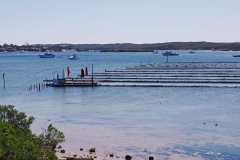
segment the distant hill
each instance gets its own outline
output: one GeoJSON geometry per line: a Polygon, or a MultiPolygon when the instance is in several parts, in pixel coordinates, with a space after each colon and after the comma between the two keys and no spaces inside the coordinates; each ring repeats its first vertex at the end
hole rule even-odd
{"type": "Polygon", "coordinates": [[[0,45],[0,52],[3,51],[36,51],[40,52],[51,51],[62,51],[69,50],[84,51],[95,50],[103,52],[151,52],[155,50],[214,50],[231,51],[229,50],[236,51],[240,51],[240,42],[231,43],[227,43],[205,42],[168,42],[166,43],[155,43],[149,44],[151,43],[141,44],[126,43],[104,44],[42,44],[24,45],[20,46],[11,44],[10,45],[8,44],[0,45]]]}

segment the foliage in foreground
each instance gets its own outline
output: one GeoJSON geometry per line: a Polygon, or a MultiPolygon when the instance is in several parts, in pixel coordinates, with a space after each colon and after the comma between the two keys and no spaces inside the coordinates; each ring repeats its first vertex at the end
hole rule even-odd
{"type": "Polygon", "coordinates": [[[28,117],[24,112],[19,112],[12,106],[6,106],[0,105],[0,160],[55,160],[57,159],[55,155],[55,150],[58,144],[64,141],[64,134],[56,129],[51,125],[49,125],[45,132],[38,136],[32,133],[30,127],[33,122],[34,118],[32,117],[28,117]]]}

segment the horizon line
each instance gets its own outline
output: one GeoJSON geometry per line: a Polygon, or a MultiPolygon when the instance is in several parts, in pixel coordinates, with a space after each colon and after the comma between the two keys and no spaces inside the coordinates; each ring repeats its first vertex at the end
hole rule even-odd
{"type": "Polygon", "coordinates": [[[72,43],[66,42],[50,43],[30,43],[26,42],[22,44],[12,43],[1,43],[0,45],[4,46],[3,45],[5,44],[10,45],[15,45],[19,46],[24,45],[95,45],[93,44],[98,45],[115,44],[133,44],[140,45],[157,44],[174,43],[220,43],[229,44],[236,43],[240,43],[240,41],[167,41],[165,42],[146,42],[142,43],[130,42],[112,42],[106,43],[108,42],[104,43],[72,43]]]}

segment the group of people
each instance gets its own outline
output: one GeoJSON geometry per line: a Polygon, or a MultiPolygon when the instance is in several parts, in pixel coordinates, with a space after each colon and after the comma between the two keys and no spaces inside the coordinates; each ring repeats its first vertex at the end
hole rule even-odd
{"type": "MultiPolygon", "coordinates": [[[[79,74],[80,78],[84,78],[84,77],[89,75],[88,70],[88,69],[86,66],[85,68],[81,68],[80,72],[80,76],[79,74]]],[[[67,67],[66,70],[63,70],[63,78],[67,77],[68,78],[72,77],[71,76],[71,72],[70,67],[67,67]]],[[[59,79],[59,75],[57,72],[57,79],[59,79]]]]}

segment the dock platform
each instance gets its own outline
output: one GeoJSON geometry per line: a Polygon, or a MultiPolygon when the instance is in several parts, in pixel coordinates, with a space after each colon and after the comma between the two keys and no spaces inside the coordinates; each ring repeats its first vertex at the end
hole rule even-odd
{"type": "Polygon", "coordinates": [[[240,63],[166,63],[164,64],[156,64],[142,65],[116,70],[106,70],[103,72],[94,73],[94,80],[92,81],[90,76],[82,79],[78,77],[74,78],[55,80],[51,80],[47,82],[49,86],[56,87],[62,87],[73,86],[77,87],[88,86],[113,86],[146,87],[240,87],[240,63]]]}

